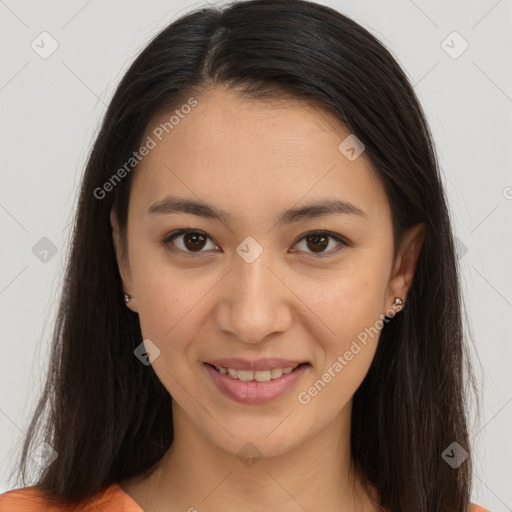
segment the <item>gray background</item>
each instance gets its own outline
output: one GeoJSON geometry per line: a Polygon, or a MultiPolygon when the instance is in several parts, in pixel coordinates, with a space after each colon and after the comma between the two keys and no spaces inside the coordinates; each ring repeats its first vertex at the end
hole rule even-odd
{"type": "MultiPolygon", "coordinates": [[[[0,43],[3,51],[0,73],[1,144],[0,228],[3,241],[0,253],[1,354],[0,367],[0,493],[13,487],[9,476],[43,378],[71,220],[81,173],[101,118],[119,80],[136,55],[157,31],[177,16],[202,3],[171,1],[30,1],[0,0],[0,43]],[[40,53],[51,50],[52,39],[40,33],[47,31],[59,46],[53,54],[43,59],[40,53]]],[[[459,1],[394,0],[385,2],[333,0],[325,3],[348,15],[375,34],[394,54],[415,86],[434,135],[457,236],[466,306],[475,341],[471,349],[483,398],[480,422],[473,425],[472,438],[476,452],[475,485],[472,500],[495,512],[512,511],[512,388],[511,384],[512,350],[510,335],[512,324],[512,251],[510,222],[512,209],[511,141],[512,121],[512,4],[511,0],[459,1]]]]}

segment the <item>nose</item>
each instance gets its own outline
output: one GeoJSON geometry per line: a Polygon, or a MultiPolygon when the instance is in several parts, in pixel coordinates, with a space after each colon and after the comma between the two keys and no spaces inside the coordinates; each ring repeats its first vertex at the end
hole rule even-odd
{"type": "Polygon", "coordinates": [[[239,341],[250,344],[260,343],[270,336],[286,332],[290,327],[293,318],[292,307],[293,294],[284,279],[271,265],[269,259],[265,256],[266,250],[253,262],[249,263],[241,258],[235,258],[234,266],[225,278],[218,300],[215,318],[218,327],[224,335],[230,336],[239,341]]]}

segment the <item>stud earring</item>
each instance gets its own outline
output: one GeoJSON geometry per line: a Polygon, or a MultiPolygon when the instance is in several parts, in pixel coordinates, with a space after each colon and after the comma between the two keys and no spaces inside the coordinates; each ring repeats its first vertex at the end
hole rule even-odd
{"type": "Polygon", "coordinates": [[[404,303],[404,301],[399,297],[395,297],[392,305],[390,309],[388,309],[384,317],[388,319],[388,322],[391,318],[395,317],[396,314],[402,310],[404,303]]]}
{"type": "Polygon", "coordinates": [[[404,304],[404,301],[399,297],[395,297],[394,300],[393,306],[399,306],[401,310],[404,304]]]}
{"type": "Polygon", "coordinates": [[[127,303],[131,300],[132,297],[128,296],[130,295],[124,294],[124,302],[127,303]]]}

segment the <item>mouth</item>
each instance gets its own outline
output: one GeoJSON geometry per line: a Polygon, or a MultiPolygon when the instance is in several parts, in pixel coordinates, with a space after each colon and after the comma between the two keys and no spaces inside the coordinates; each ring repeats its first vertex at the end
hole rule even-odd
{"type": "Polygon", "coordinates": [[[275,366],[265,369],[254,370],[238,369],[227,366],[219,366],[204,361],[203,366],[209,375],[214,389],[216,389],[229,399],[247,405],[261,405],[276,400],[289,394],[293,388],[297,386],[303,375],[309,371],[312,366],[309,362],[299,363],[295,362],[294,366],[279,367],[275,366]]]}
{"type": "Polygon", "coordinates": [[[281,378],[283,375],[287,375],[295,371],[304,366],[310,366],[310,363],[304,362],[306,363],[300,363],[294,366],[270,368],[266,370],[261,370],[255,371],[251,370],[239,369],[221,366],[217,366],[210,363],[204,363],[219,373],[244,382],[256,381],[260,383],[267,382],[281,378]]]}

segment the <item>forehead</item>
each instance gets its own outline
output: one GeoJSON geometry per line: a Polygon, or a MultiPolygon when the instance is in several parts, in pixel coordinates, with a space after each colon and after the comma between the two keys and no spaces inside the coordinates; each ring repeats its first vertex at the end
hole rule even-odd
{"type": "Polygon", "coordinates": [[[332,114],[308,102],[290,99],[276,100],[256,100],[243,97],[235,91],[216,88],[194,98],[198,103],[191,109],[176,108],[158,116],[149,123],[144,138],[151,137],[155,145],[142,160],[136,170],[132,187],[134,200],[142,209],[170,194],[203,199],[243,217],[262,210],[275,211],[277,206],[291,206],[301,201],[311,201],[328,196],[348,200],[370,215],[385,216],[389,214],[387,200],[384,190],[364,152],[354,160],[349,160],[339,149],[339,145],[350,133],[332,114]],[[173,123],[168,122],[174,114],[173,123]]]}

